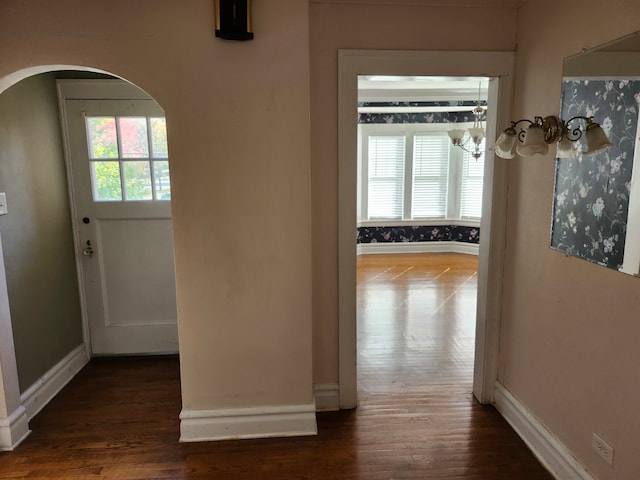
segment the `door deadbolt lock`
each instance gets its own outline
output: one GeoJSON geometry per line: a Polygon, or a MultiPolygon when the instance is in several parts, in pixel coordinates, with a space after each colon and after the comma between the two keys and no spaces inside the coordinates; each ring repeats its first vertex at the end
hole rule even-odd
{"type": "Polygon", "coordinates": [[[84,256],[91,258],[93,256],[94,252],[92,245],[91,247],[91,243],[88,239],[86,248],[84,248],[82,252],[84,256]]]}

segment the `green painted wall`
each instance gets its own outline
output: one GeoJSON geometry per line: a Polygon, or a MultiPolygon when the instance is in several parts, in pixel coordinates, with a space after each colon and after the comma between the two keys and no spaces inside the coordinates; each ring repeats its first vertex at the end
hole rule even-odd
{"type": "Polygon", "coordinates": [[[25,79],[0,95],[0,192],[6,192],[9,214],[0,217],[0,233],[2,239],[20,388],[21,393],[82,342],[82,326],[66,178],[54,76],[46,74],[25,79]]]}

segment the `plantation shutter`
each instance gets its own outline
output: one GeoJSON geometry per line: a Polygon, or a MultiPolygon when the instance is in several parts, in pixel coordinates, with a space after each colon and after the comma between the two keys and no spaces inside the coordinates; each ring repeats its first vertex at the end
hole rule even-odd
{"type": "Polygon", "coordinates": [[[368,139],[368,218],[402,218],[403,206],[404,184],[405,140],[405,135],[370,135],[368,139]]]}
{"type": "MultiPolygon", "coordinates": [[[[482,208],[483,179],[484,169],[484,154],[477,160],[472,157],[470,153],[465,151],[463,155],[462,181],[461,184],[461,205],[460,214],[461,218],[472,218],[477,219],[481,218],[482,208]]],[[[483,153],[485,149],[484,138],[479,148],[483,153]]]]}
{"type": "Polygon", "coordinates": [[[447,135],[437,134],[439,135],[414,135],[413,180],[412,211],[412,218],[442,218],[446,217],[449,150],[450,141],[447,135]]]}

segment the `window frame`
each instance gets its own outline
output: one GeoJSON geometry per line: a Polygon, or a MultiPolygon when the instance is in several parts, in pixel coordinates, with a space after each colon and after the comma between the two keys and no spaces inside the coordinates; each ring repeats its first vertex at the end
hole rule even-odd
{"type": "Polygon", "coordinates": [[[451,149],[450,141],[448,135],[442,135],[442,131],[426,131],[422,129],[407,134],[407,143],[411,145],[411,151],[407,151],[407,157],[404,162],[411,165],[411,174],[405,177],[405,187],[410,191],[410,195],[405,197],[404,212],[403,219],[416,220],[423,220],[446,219],[450,207],[451,199],[449,198],[451,194],[449,184],[451,181],[451,166],[452,168],[451,156],[455,153],[451,149]],[[445,196],[444,216],[413,216],[415,181],[415,149],[416,137],[430,137],[439,137],[446,141],[446,144],[449,151],[449,157],[446,168],[446,182],[441,182],[448,186],[445,196]]]}
{"type": "MultiPolygon", "coordinates": [[[[484,153],[478,160],[474,159],[469,152],[461,151],[461,159],[459,165],[460,170],[459,181],[459,194],[457,197],[459,201],[459,208],[457,214],[458,218],[465,220],[467,219],[480,221],[482,213],[482,205],[480,205],[480,216],[476,217],[463,215],[463,199],[465,178],[477,178],[478,176],[465,175],[464,170],[466,157],[471,162],[475,161],[478,162],[482,161],[482,176],[480,176],[481,189],[484,189],[484,163],[486,159],[485,150],[486,152],[486,136],[481,143],[481,149],[484,153]]],[[[482,200],[482,193],[481,198],[482,200]]]]}
{"type": "MultiPolygon", "coordinates": [[[[447,131],[454,127],[452,123],[416,124],[364,124],[358,124],[358,176],[357,181],[358,189],[357,210],[358,226],[427,225],[451,225],[480,226],[481,218],[461,217],[461,205],[463,164],[464,152],[461,148],[451,146],[449,150],[449,157],[446,212],[444,217],[421,217],[413,218],[411,213],[413,188],[413,154],[414,136],[422,134],[442,134],[448,138],[447,131]],[[378,135],[405,135],[405,179],[402,218],[368,218],[368,137],[378,135]]],[[[456,128],[466,129],[473,126],[473,122],[455,123],[456,128]]]]}
{"type": "MultiPolygon", "coordinates": [[[[400,197],[402,198],[401,210],[403,210],[406,201],[407,167],[406,148],[407,140],[405,134],[388,132],[383,134],[367,135],[366,140],[362,145],[363,157],[363,165],[365,166],[366,170],[364,177],[366,180],[366,185],[363,185],[363,191],[367,196],[363,198],[366,206],[366,210],[368,213],[369,208],[370,174],[369,150],[370,144],[369,139],[372,137],[403,137],[404,139],[405,150],[403,151],[402,174],[397,177],[389,177],[389,180],[393,180],[400,179],[402,190],[400,197]]],[[[397,217],[389,217],[382,216],[373,218],[377,220],[383,220],[397,217]]],[[[404,217],[404,210],[401,215],[404,217]]]]}
{"type": "Polygon", "coordinates": [[[93,203],[129,203],[164,202],[171,201],[171,188],[169,179],[169,198],[162,197],[158,189],[158,181],[156,166],[161,162],[166,164],[170,170],[170,164],[168,150],[165,157],[157,154],[153,138],[153,120],[160,120],[164,122],[164,135],[166,139],[166,115],[85,115],[84,120],[85,133],[87,146],[87,157],[89,164],[92,199],[93,203]],[[144,119],[147,150],[146,155],[134,157],[124,153],[121,119],[144,119]],[[98,157],[94,155],[94,133],[90,125],[91,119],[113,119],[114,125],[116,156],[104,157],[98,157]],[[96,166],[100,163],[110,163],[117,164],[120,186],[120,199],[115,199],[100,198],[97,192],[99,188],[96,176],[96,166]],[[129,196],[129,189],[127,185],[126,166],[135,162],[146,163],[149,171],[150,198],[133,198],[129,196]]]}

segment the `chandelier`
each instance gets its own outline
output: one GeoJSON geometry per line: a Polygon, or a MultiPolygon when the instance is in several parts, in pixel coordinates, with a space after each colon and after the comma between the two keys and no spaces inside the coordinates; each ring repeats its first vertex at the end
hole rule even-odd
{"type": "Polygon", "coordinates": [[[482,154],[480,147],[481,143],[485,136],[484,129],[482,125],[482,121],[485,109],[481,105],[481,91],[482,83],[480,80],[478,90],[478,98],[476,103],[476,107],[472,110],[474,117],[474,122],[473,127],[468,128],[467,130],[461,129],[452,129],[447,132],[454,146],[458,147],[471,154],[474,159],[478,160],[482,154]],[[469,141],[470,140],[472,145],[470,150],[466,145],[469,141]]]}
{"type": "Polygon", "coordinates": [[[576,142],[584,135],[586,142],[586,149],[581,154],[586,156],[598,154],[612,145],[600,125],[593,121],[593,117],[576,116],[564,121],[554,116],[541,117],[536,116],[533,121],[526,119],[511,122],[511,126],[503,131],[492,148],[499,157],[507,159],[513,158],[516,153],[522,157],[529,157],[535,154],[547,154],[550,144],[557,142],[557,158],[571,158],[576,156],[578,152],[576,142]],[[517,129],[520,123],[529,124],[526,128],[517,129]],[[579,124],[572,126],[576,122],[584,122],[584,127],[579,124]]]}

